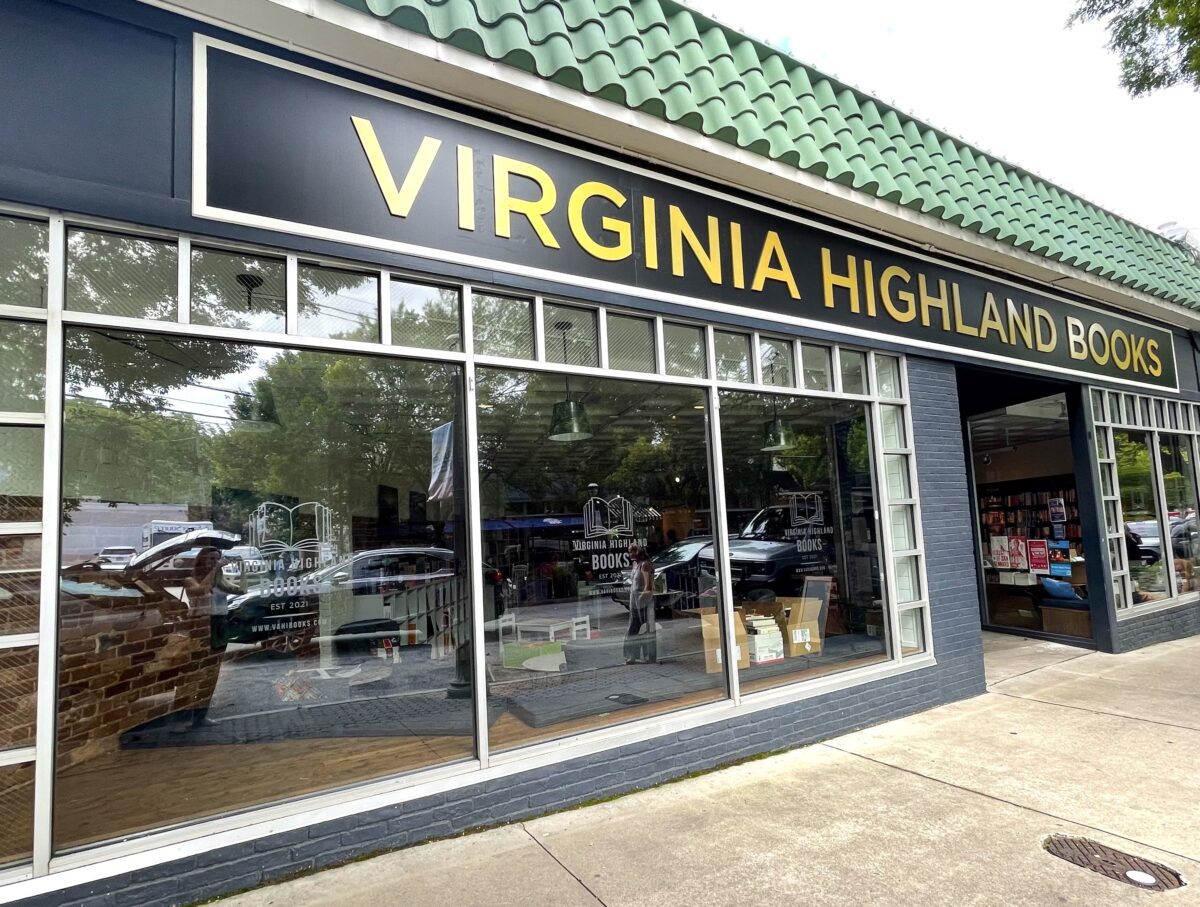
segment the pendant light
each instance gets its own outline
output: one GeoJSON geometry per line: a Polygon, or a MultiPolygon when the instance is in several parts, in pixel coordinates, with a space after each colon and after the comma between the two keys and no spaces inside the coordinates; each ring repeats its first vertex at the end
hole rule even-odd
{"type": "MultiPolygon", "coordinates": [[[[589,439],[593,436],[586,410],[582,400],[576,401],[571,399],[569,380],[569,374],[565,375],[566,388],[565,399],[554,404],[548,440],[562,442],[571,442],[589,439]]],[[[567,362],[567,332],[574,326],[571,321],[564,320],[554,323],[554,329],[562,332],[563,362],[567,362]]]]}
{"type": "MultiPolygon", "coordinates": [[[[787,449],[791,444],[790,432],[778,415],[777,402],[777,396],[771,394],[773,418],[764,424],[764,445],[760,448],[762,452],[777,452],[787,449]]],[[[775,357],[772,358],[769,364],[771,383],[774,384],[775,373],[775,357]]]]}
{"type": "Polygon", "coordinates": [[[246,292],[246,307],[248,312],[254,312],[254,306],[253,293],[263,285],[264,279],[260,276],[253,273],[246,272],[235,275],[235,280],[246,292]]]}

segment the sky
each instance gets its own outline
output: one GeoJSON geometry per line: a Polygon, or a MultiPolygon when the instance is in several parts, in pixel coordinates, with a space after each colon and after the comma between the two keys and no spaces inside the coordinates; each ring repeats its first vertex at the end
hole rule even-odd
{"type": "Polygon", "coordinates": [[[1119,85],[1119,58],[1105,47],[1108,34],[1096,23],[1065,27],[1074,5],[1070,0],[1011,0],[995,5],[972,0],[848,0],[837,4],[800,0],[688,0],[693,8],[789,52],[792,56],[988,152],[1025,169],[1119,215],[1153,229],[1172,221],[1191,229],[1194,242],[1200,239],[1200,92],[1178,87],[1133,100],[1119,85]]]}

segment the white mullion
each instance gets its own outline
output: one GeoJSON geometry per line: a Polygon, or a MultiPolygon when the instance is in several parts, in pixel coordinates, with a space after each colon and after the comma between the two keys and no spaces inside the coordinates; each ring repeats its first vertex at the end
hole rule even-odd
{"type": "Polygon", "coordinates": [[[840,397],[842,390],[842,376],[840,350],[839,344],[831,344],[829,347],[830,353],[829,360],[831,372],[829,386],[831,395],[840,397]]]}
{"type": "Polygon", "coordinates": [[[462,296],[462,318],[463,344],[467,359],[464,369],[465,396],[464,401],[464,430],[468,533],[468,558],[471,572],[472,676],[477,752],[480,768],[487,768],[490,760],[485,624],[483,568],[482,512],[480,495],[476,375],[474,361],[473,294],[471,285],[464,285],[462,296]]]}
{"type": "Polygon", "coordinates": [[[45,417],[44,413],[29,413],[5,412],[0,414],[0,425],[33,426],[45,425],[45,417]]]}
{"type": "Polygon", "coordinates": [[[654,320],[655,373],[659,375],[667,375],[667,366],[665,348],[665,324],[664,319],[660,316],[655,316],[654,320]]]}
{"type": "MultiPolygon", "coordinates": [[[[875,464],[875,471],[878,476],[879,497],[883,507],[876,507],[875,518],[879,550],[878,557],[889,637],[891,641],[890,660],[899,661],[901,656],[899,611],[895,579],[896,560],[891,537],[891,503],[882,469],[882,454],[875,454],[870,457],[875,464]]],[[[881,451],[883,446],[881,419],[878,402],[873,402],[867,408],[870,421],[870,437],[875,451],[881,451]]],[[[915,507],[914,509],[914,537],[917,532],[915,507]]],[[[920,593],[926,592],[923,586],[920,593]]]]}
{"type": "Polygon", "coordinates": [[[44,397],[45,405],[45,427],[43,431],[42,538],[39,621],[39,644],[36,698],[36,746],[32,856],[32,869],[35,876],[48,873],[53,846],[52,836],[57,674],[57,608],[61,529],[61,465],[64,382],[64,329],[62,314],[65,301],[66,254],[66,226],[62,216],[52,216],[49,222],[49,252],[47,290],[47,323],[44,397]]]}
{"type": "MultiPolygon", "coordinates": [[[[718,579],[718,606],[719,624],[722,628],[721,641],[729,695],[735,706],[741,702],[740,680],[736,648],[735,620],[728,536],[719,396],[719,390],[715,381],[710,378],[707,389],[709,422],[708,434],[712,448],[709,458],[713,475],[710,485],[712,498],[711,505],[714,556],[714,564],[718,579]]],[[[714,332],[713,326],[708,324],[705,328],[707,365],[710,376],[716,374],[714,332]]]]}
{"type": "Polygon", "coordinates": [[[1173,549],[1171,542],[1171,529],[1168,504],[1166,496],[1161,456],[1161,433],[1155,429],[1147,432],[1150,438],[1151,477],[1154,485],[1153,490],[1159,510],[1160,542],[1160,562],[1165,568],[1167,599],[1178,597],[1173,549]]]}
{"type": "Polygon", "coordinates": [[[379,286],[379,307],[380,343],[385,346],[389,346],[393,344],[391,309],[391,272],[385,269],[378,272],[379,286]]]}
{"type": "MultiPolygon", "coordinates": [[[[38,645],[40,638],[39,633],[34,632],[32,633],[16,634],[8,636],[0,636],[0,650],[19,648],[25,648],[38,645]]],[[[34,572],[32,571],[21,571],[24,572],[34,572]]],[[[12,575],[7,573],[3,575],[12,575]]]]}
{"type": "Polygon", "coordinates": [[[803,372],[802,343],[799,338],[792,338],[788,341],[790,346],[793,369],[793,387],[800,390],[804,388],[805,381],[803,372]]]}
{"type": "Polygon", "coordinates": [[[0,535],[37,535],[42,533],[44,528],[43,522],[39,521],[22,521],[20,522],[8,522],[0,523],[0,535]]]}
{"type": "Polygon", "coordinates": [[[757,387],[762,387],[764,384],[762,377],[761,348],[762,339],[759,331],[753,331],[750,335],[750,370],[751,384],[757,387]]]}
{"type": "Polygon", "coordinates": [[[597,329],[598,360],[599,366],[602,370],[609,370],[609,358],[607,328],[607,309],[602,306],[595,310],[597,329]]]}
{"type": "Polygon", "coordinates": [[[285,261],[285,296],[286,302],[285,333],[289,335],[299,335],[299,295],[298,256],[294,254],[287,254],[285,261]]]}
{"type": "Polygon", "coordinates": [[[36,748],[31,746],[23,747],[0,751],[0,766],[10,766],[24,764],[35,760],[36,756],[36,748]]]}
{"type": "Polygon", "coordinates": [[[542,296],[538,295],[534,297],[534,361],[543,362],[547,361],[546,352],[546,344],[545,323],[544,302],[542,296]]]}
{"type": "Polygon", "coordinates": [[[177,241],[177,319],[180,324],[190,324],[191,315],[191,239],[181,235],[177,241]]]}

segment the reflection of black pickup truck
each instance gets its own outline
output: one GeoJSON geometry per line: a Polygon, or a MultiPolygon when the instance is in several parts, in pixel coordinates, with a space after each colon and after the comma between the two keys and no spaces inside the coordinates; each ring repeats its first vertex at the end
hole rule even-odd
{"type": "MultiPolygon", "coordinates": [[[[789,509],[780,505],[763,509],[750,520],[739,535],[727,541],[734,597],[744,597],[757,590],[768,590],[779,596],[799,595],[806,575],[827,575],[834,560],[832,532],[826,523],[793,526],[789,509]]],[[[713,549],[710,544],[700,552],[698,557],[702,572],[715,577],[716,569],[713,549]]]]}

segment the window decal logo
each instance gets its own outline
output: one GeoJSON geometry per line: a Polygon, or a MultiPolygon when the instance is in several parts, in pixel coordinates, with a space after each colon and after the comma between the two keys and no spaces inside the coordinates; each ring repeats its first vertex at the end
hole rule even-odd
{"type": "Polygon", "coordinates": [[[597,497],[591,497],[583,507],[584,537],[588,539],[601,538],[631,538],[634,533],[634,508],[630,501],[619,495],[607,500],[597,497]]]}

